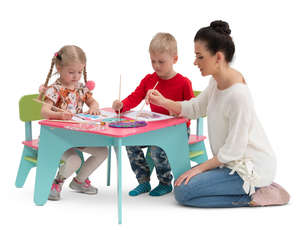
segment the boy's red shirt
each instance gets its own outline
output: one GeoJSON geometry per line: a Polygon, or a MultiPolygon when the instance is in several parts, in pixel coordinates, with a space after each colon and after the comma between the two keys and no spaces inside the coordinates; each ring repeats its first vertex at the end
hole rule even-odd
{"type": "MultiPolygon", "coordinates": [[[[141,101],[145,98],[148,91],[154,87],[157,82],[159,82],[156,88],[163,96],[167,98],[175,101],[179,101],[190,100],[194,95],[191,81],[187,78],[178,73],[170,79],[166,80],[159,78],[155,71],[154,73],[146,75],[141,81],[138,87],[128,97],[123,100],[123,107],[121,112],[127,111],[139,105],[141,101]]],[[[169,115],[169,111],[162,107],[150,104],[151,111],[163,114],[169,115]]],[[[188,122],[188,126],[191,124],[188,122]]]]}

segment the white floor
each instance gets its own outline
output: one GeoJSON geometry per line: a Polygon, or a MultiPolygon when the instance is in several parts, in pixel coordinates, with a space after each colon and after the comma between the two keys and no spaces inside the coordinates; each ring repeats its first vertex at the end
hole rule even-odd
{"type": "MultiPolygon", "coordinates": [[[[263,208],[208,209],[204,209],[179,206],[176,202],[172,193],[162,197],[152,197],[146,194],[133,198],[128,196],[128,192],[136,183],[133,173],[131,174],[127,157],[123,157],[123,192],[122,196],[123,202],[123,224],[118,226],[117,215],[117,195],[115,158],[112,161],[112,177],[111,186],[106,187],[106,161],[94,174],[92,178],[93,184],[99,188],[99,194],[90,196],[73,192],[67,186],[70,180],[67,181],[62,192],[62,200],[55,202],[49,201],[43,206],[36,206],[33,202],[33,194],[35,169],[32,170],[24,187],[16,189],[13,184],[14,178],[10,176],[8,184],[10,186],[0,189],[5,191],[5,195],[3,196],[1,222],[4,226],[8,225],[15,229],[19,228],[26,229],[104,229],[118,229],[121,225],[123,229],[170,229],[176,227],[194,229],[192,228],[203,229],[248,229],[259,228],[259,229],[276,227],[285,228],[288,226],[298,226],[296,216],[300,213],[299,200],[297,197],[297,191],[293,191],[294,188],[289,184],[288,190],[293,195],[289,205],[263,208]]],[[[156,186],[157,181],[155,173],[152,176],[152,187],[156,186]]],[[[12,170],[13,174],[17,170],[12,170]]]]}

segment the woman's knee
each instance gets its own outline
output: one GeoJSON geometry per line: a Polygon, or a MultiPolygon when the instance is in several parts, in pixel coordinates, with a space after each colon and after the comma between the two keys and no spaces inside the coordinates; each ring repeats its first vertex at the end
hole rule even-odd
{"type": "Polygon", "coordinates": [[[179,204],[184,205],[185,205],[185,203],[188,199],[186,195],[187,195],[186,191],[184,187],[184,185],[179,185],[181,186],[175,186],[174,189],[174,193],[175,199],[179,204]]]}

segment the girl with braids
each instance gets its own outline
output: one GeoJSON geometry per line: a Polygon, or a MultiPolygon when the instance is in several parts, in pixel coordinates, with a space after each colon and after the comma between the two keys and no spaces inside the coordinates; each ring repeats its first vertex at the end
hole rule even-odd
{"type": "Polygon", "coordinates": [[[289,199],[288,193],[280,186],[272,182],[275,176],[276,166],[276,158],[263,129],[256,115],[250,92],[242,74],[229,65],[234,55],[235,47],[230,35],[231,31],[228,24],[222,21],[214,21],[210,25],[199,30],[194,39],[194,45],[196,57],[194,63],[199,69],[203,76],[212,75],[208,87],[197,97],[187,101],[176,102],[166,98],[156,90],[147,91],[146,102],[161,106],[177,115],[186,117],[190,119],[195,119],[201,116],[207,116],[208,126],[208,132],[213,158],[194,167],[181,175],[175,182],[175,187],[174,191],[176,200],[183,205],[201,207],[233,207],[282,204],[287,203],[289,199]]]}
{"type": "MultiPolygon", "coordinates": [[[[89,108],[88,113],[97,115],[99,113],[99,106],[97,102],[92,96],[92,94],[84,84],[79,82],[82,74],[83,74],[85,83],[87,82],[86,63],[86,56],[82,49],[73,45],[71,46],[64,46],[56,53],[52,59],[51,66],[44,86],[39,88],[41,92],[40,99],[44,94],[44,99],[46,103],[42,106],[41,115],[47,119],[51,119],[70,120],[75,113],[82,113],[83,104],[86,103],[89,108]],[[49,79],[52,75],[54,65],[56,67],[59,78],[51,85],[47,87],[49,79]],[[54,111],[52,108],[53,105],[66,111],[67,112],[54,111]]],[[[60,200],[60,194],[64,181],[80,168],[79,173],[73,179],[69,186],[75,191],[87,194],[97,194],[97,188],[93,187],[88,178],[95,169],[106,159],[108,152],[106,147],[84,147],[79,149],[80,151],[88,153],[92,155],[81,165],[81,160],[77,153],[75,147],[68,150],[63,154],[62,159],[64,163],[59,169],[58,173],[53,183],[48,200],[60,200]]]]}

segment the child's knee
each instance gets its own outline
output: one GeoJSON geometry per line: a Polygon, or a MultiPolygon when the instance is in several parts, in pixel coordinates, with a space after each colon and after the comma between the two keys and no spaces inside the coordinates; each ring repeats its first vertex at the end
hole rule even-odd
{"type": "Polygon", "coordinates": [[[101,162],[107,158],[108,154],[108,148],[106,147],[100,147],[100,150],[98,155],[97,153],[97,157],[101,162]]]}
{"type": "Polygon", "coordinates": [[[71,165],[72,165],[72,167],[76,169],[76,170],[80,168],[82,163],[82,161],[80,157],[76,154],[75,156],[75,154],[71,156],[67,159],[67,163],[71,165]]]}
{"type": "Polygon", "coordinates": [[[155,158],[159,160],[160,161],[168,160],[167,159],[167,157],[165,152],[159,147],[155,146],[151,146],[150,149],[151,154],[152,158],[155,158]]]}

